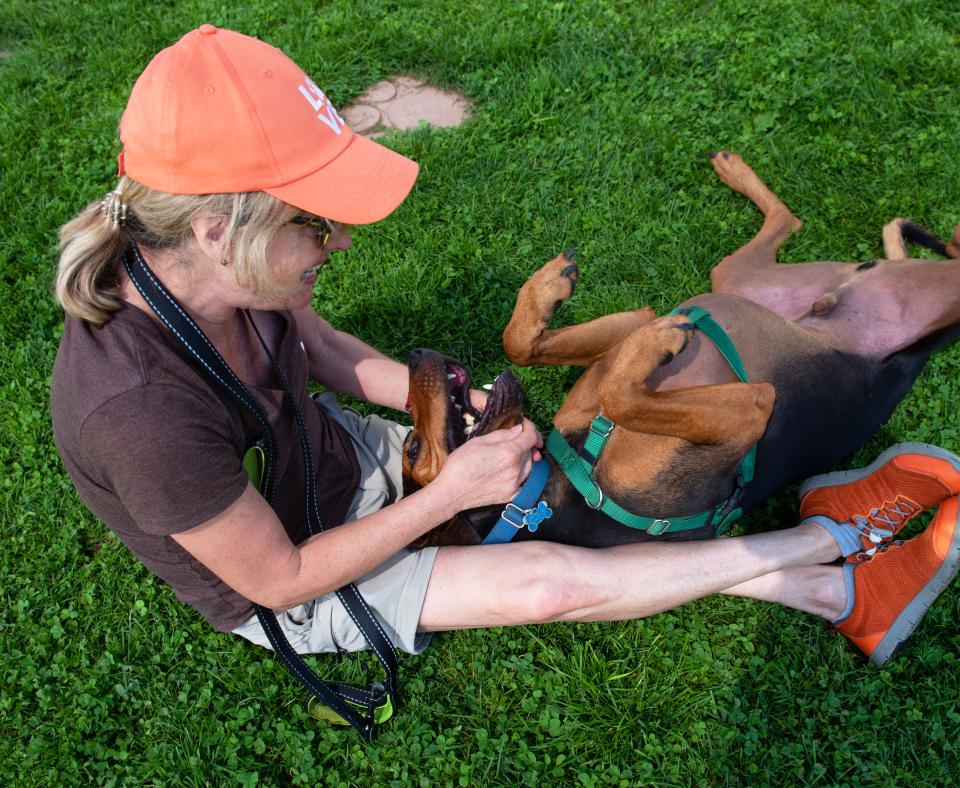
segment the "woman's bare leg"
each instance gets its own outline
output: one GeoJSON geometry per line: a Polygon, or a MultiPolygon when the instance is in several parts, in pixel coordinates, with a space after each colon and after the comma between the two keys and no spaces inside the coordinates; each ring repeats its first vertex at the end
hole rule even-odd
{"type": "Polygon", "coordinates": [[[750,580],[727,589],[720,593],[776,603],[821,617],[833,623],[843,612],[847,602],[842,567],[833,565],[815,565],[781,570],[750,580]]]}
{"type": "Polygon", "coordinates": [[[551,621],[601,621],[639,618],[667,610],[698,598],[730,589],[732,594],[755,591],[758,599],[774,598],[778,586],[785,597],[770,599],[809,610],[799,592],[789,591],[789,575],[750,585],[748,581],[785,570],[804,568],[833,561],[841,555],[835,541],[822,527],[808,523],[786,530],[706,542],[634,544],[596,550],[539,542],[481,547],[443,547],[438,553],[420,618],[421,631],[503,626],[551,621]]]}

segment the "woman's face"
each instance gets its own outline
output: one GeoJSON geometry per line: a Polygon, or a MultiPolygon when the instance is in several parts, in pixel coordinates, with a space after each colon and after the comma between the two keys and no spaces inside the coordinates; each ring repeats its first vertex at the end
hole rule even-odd
{"type": "Polygon", "coordinates": [[[325,264],[333,251],[350,249],[351,243],[349,226],[331,222],[332,232],[326,244],[322,244],[322,236],[318,230],[301,224],[289,223],[280,228],[267,247],[267,260],[274,283],[293,293],[282,307],[292,309],[302,308],[310,304],[316,279],[320,268],[325,264]]]}

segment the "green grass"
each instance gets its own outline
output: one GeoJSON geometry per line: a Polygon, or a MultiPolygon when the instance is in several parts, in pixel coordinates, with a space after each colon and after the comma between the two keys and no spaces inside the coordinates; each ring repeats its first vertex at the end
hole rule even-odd
{"type": "MultiPolygon", "coordinates": [[[[577,245],[585,281],[560,318],[573,322],[645,303],[662,310],[707,287],[710,267],[757,231],[758,211],[716,181],[705,154],[720,147],[738,150],[807,224],[784,248],[784,260],[869,259],[881,254],[880,227],[901,214],[948,235],[960,209],[960,10],[954,0],[641,2],[384,2],[261,3],[8,0],[0,8],[0,337],[0,511],[4,533],[0,558],[0,780],[28,785],[101,783],[446,785],[525,784],[955,784],[960,778],[959,592],[954,586],[936,603],[896,663],[876,670],[811,617],[762,603],[714,597],[644,621],[602,625],[528,627],[442,635],[422,657],[401,660],[407,703],[372,746],[307,718],[299,689],[270,655],[213,632],[148,574],[78,501],[51,444],[47,391],[62,318],[49,293],[57,226],[114,185],[117,122],[133,80],[155,51],[207,20],[257,35],[286,50],[340,105],[386,74],[410,73],[467,91],[476,106],[476,119],[458,130],[419,130],[391,137],[388,144],[421,162],[422,174],[412,195],[388,222],[356,231],[354,248],[323,272],[317,308],[335,323],[400,358],[413,346],[430,345],[463,358],[482,380],[506,364],[499,342],[517,288],[542,260],[577,245]]],[[[960,347],[939,353],[889,423],[851,462],[861,464],[894,440],[924,440],[957,451],[960,347]]],[[[574,375],[563,369],[521,371],[537,422],[545,426],[574,375]]],[[[790,490],[750,517],[746,527],[790,526],[796,510],[790,490]]],[[[366,658],[321,659],[322,673],[361,680],[371,667],[366,658]]]]}

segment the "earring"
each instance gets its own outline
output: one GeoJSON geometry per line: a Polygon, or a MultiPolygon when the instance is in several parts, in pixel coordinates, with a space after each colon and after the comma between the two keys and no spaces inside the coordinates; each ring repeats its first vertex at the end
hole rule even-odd
{"type": "Polygon", "coordinates": [[[221,266],[225,267],[229,265],[229,261],[227,258],[223,258],[220,262],[221,266]]]}

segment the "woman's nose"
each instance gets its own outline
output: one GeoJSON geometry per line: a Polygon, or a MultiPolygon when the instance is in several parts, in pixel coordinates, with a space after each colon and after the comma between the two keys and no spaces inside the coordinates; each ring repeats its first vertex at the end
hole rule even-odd
{"type": "Polygon", "coordinates": [[[335,223],[333,232],[327,244],[327,248],[341,250],[348,250],[352,245],[352,241],[350,231],[350,226],[345,224],[335,223]]]}

